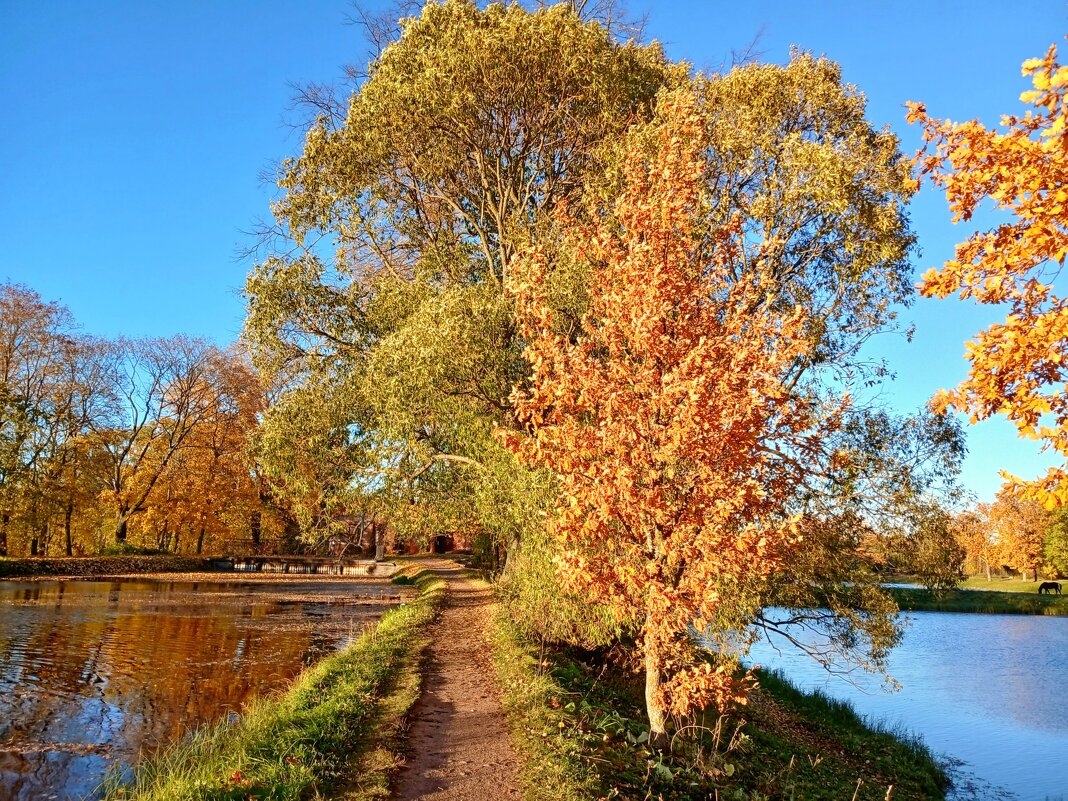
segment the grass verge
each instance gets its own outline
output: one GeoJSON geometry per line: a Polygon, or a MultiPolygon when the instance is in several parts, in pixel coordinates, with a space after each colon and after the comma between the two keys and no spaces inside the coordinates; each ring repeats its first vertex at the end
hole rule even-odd
{"type": "Polygon", "coordinates": [[[576,737],[573,711],[559,702],[568,692],[551,670],[552,663],[519,637],[503,605],[499,605],[494,615],[490,637],[504,707],[509,719],[513,742],[521,759],[520,783],[525,801],[556,801],[564,798],[577,800],[600,798],[600,775],[593,768],[583,742],[576,737]]]}
{"type": "Polygon", "coordinates": [[[924,744],[901,732],[888,731],[862,720],[848,704],[797,690],[778,674],[764,673],[749,706],[728,717],[710,714],[676,734],[671,752],[663,755],[648,748],[642,689],[634,673],[601,656],[561,649],[545,651],[521,639],[502,610],[496,618],[492,637],[497,668],[516,746],[523,760],[522,781],[526,801],[603,799],[760,801],[783,800],[926,801],[944,798],[947,778],[924,744]]]}
{"type": "Polygon", "coordinates": [[[421,592],[410,604],[388,611],[380,621],[343,650],[304,672],[282,697],[255,701],[235,724],[222,722],[203,728],[138,767],[129,783],[121,784],[114,776],[105,786],[105,800],[134,799],[141,801],[233,801],[251,799],[295,800],[319,796],[328,790],[349,801],[364,801],[388,796],[388,777],[398,764],[397,748],[404,717],[419,694],[419,663],[430,636],[428,630],[444,596],[445,583],[426,572],[408,573],[400,581],[417,584],[421,592]]]}
{"type": "Polygon", "coordinates": [[[903,611],[929,611],[975,613],[1068,616],[1068,595],[1040,595],[1035,592],[1017,592],[1006,590],[990,591],[975,589],[959,589],[939,591],[932,591],[921,589],[887,588],[903,611]]]}

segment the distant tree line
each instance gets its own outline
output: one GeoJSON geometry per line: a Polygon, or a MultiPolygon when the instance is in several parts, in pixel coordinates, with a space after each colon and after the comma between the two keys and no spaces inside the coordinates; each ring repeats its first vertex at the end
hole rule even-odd
{"type": "Polygon", "coordinates": [[[0,285],[0,555],[71,555],[137,548],[186,553],[213,552],[229,541],[279,537],[294,524],[285,509],[276,502],[253,457],[253,439],[266,397],[256,374],[239,348],[222,349],[194,337],[101,339],[81,332],[67,307],[44,300],[29,287],[8,283],[0,285]]]}
{"type": "Polygon", "coordinates": [[[1043,575],[1053,578],[1068,577],[1068,509],[1061,507],[1051,510],[1040,503],[1020,495],[1012,485],[1005,485],[992,502],[979,504],[958,514],[953,521],[953,529],[964,556],[962,563],[965,572],[971,575],[983,574],[989,579],[994,575],[1017,575],[1021,578],[1037,580],[1043,575]]]}

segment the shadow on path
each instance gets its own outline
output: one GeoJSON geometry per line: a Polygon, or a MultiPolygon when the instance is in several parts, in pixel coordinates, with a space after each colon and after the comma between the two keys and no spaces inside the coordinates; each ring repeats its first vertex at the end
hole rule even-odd
{"type": "Polygon", "coordinates": [[[409,758],[398,776],[393,797],[398,800],[469,801],[518,798],[517,781],[518,759],[512,747],[509,730],[499,697],[486,633],[493,610],[492,590],[487,583],[468,577],[460,566],[447,559],[426,560],[426,567],[449,582],[445,607],[434,625],[422,696],[415,706],[408,736],[409,758]]]}

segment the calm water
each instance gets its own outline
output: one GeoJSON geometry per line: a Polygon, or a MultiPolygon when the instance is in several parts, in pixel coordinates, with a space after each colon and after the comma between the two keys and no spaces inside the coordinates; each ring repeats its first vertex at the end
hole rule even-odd
{"type": "Polygon", "coordinates": [[[210,575],[203,581],[70,581],[0,582],[0,799],[27,800],[89,797],[111,766],[128,767],[141,753],[146,755],[201,724],[238,711],[249,696],[282,688],[308,663],[334,649],[382,613],[400,589],[385,582],[320,580],[277,581],[221,581],[210,575]]]}
{"type": "Polygon", "coordinates": [[[831,674],[794,650],[783,646],[781,654],[762,641],[752,651],[753,662],[782,669],[793,682],[806,689],[820,688],[832,696],[849,700],[860,713],[919,734],[935,752],[965,762],[955,772],[955,799],[1017,799],[1021,801],[1068,800],[1068,617],[914,612],[903,642],[891,655],[890,673],[904,685],[898,693],[883,693],[878,680],[853,674],[848,680],[831,674]]]}

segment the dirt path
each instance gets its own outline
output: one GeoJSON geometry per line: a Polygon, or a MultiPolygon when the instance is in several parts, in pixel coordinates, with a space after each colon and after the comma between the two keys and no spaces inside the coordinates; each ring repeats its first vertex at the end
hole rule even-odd
{"type": "Polygon", "coordinates": [[[478,801],[519,798],[517,787],[518,759],[512,746],[506,721],[499,699],[486,633],[493,605],[491,589],[485,583],[465,577],[461,568],[451,561],[436,560],[426,566],[447,579],[449,587],[446,605],[434,627],[423,694],[415,707],[408,736],[409,757],[398,778],[393,797],[398,801],[429,799],[433,801],[478,801]]]}

